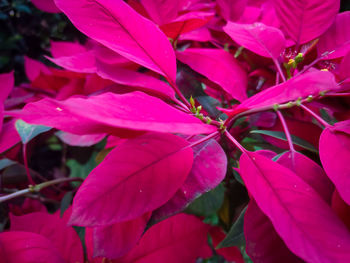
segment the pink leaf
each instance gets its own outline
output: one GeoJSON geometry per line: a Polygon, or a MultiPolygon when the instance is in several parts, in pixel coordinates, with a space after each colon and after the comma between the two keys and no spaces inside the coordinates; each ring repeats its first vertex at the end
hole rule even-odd
{"type": "Polygon", "coordinates": [[[132,220],[114,224],[109,226],[101,227],[97,227],[93,229],[94,254],[94,258],[99,256],[109,258],[111,259],[118,258],[125,255],[129,251],[136,245],[144,231],[147,223],[150,217],[151,213],[149,212],[145,214],[132,220]]]}
{"type": "Polygon", "coordinates": [[[46,66],[42,63],[34,60],[30,58],[25,56],[24,59],[24,64],[26,75],[30,81],[34,81],[38,76],[39,78],[40,73],[51,75],[52,74],[48,67],[46,66]]]}
{"type": "Polygon", "coordinates": [[[323,166],[326,172],[330,179],[334,184],[340,195],[344,200],[348,204],[350,204],[350,168],[349,164],[350,152],[350,120],[341,122],[335,124],[334,127],[329,127],[324,130],[321,135],[320,140],[320,158],[323,166]]]}
{"type": "Polygon", "coordinates": [[[350,78],[350,74],[349,70],[350,66],[350,42],[349,44],[349,51],[344,57],[340,65],[339,70],[339,74],[341,79],[343,80],[349,78],[350,78]]]}
{"type": "Polygon", "coordinates": [[[304,262],[290,251],[275,230],[271,222],[267,216],[261,211],[254,200],[255,199],[250,200],[250,201],[244,217],[244,235],[246,239],[246,252],[254,262],[273,263],[300,263],[304,262]]]}
{"type": "Polygon", "coordinates": [[[22,231],[34,233],[38,234],[46,238],[52,242],[52,243],[58,250],[66,262],[74,263],[79,262],[83,263],[84,259],[83,250],[80,239],[78,235],[72,227],[68,227],[64,221],[57,215],[50,214],[46,212],[36,212],[20,216],[10,216],[11,226],[11,231],[22,231]]]}
{"type": "Polygon", "coordinates": [[[285,47],[285,39],[283,33],[278,29],[274,27],[267,26],[261,23],[247,24],[243,24],[228,22],[226,26],[222,29],[236,42],[240,45],[248,49],[253,52],[265,57],[270,57],[275,59],[280,56],[285,47]]]}
{"type": "Polygon", "coordinates": [[[320,196],[323,199],[330,205],[331,201],[334,188],[331,182],[322,168],[315,162],[304,155],[298,152],[294,152],[294,164],[292,158],[292,154],[289,150],[281,156],[276,162],[288,168],[294,172],[304,181],[312,187],[320,196]]]}
{"type": "Polygon", "coordinates": [[[344,56],[350,49],[350,11],[349,11],[338,14],[335,19],[334,22],[326,32],[321,36],[319,41],[317,45],[317,49],[320,54],[322,54],[326,52],[330,52],[335,51],[329,55],[325,58],[332,59],[344,56]]]}
{"type": "Polygon", "coordinates": [[[35,233],[15,231],[16,232],[6,232],[0,233],[0,250],[1,262],[12,263],[48,263],[46,262],[55,263],[65,263],[65,262],[57,250],[50,241],[46,238],[42,236],[35,233]]]}
{"type": "Polygon", "coordinates": [[[179,37],[179,40],[186,40],[204,42],[209,42],[213,40],[213,39],[210,32],[208,28],[204,27],[200,27],[202,28],[199,28],[190,32],[183,34],[179,37]]]}
{"type": "Polygon", "coordinates": [[[20,113],[13,115],[19,115],[25,121],[29,123],[50,126],[68,132],[76,134],[90,134],[109,133],[123,137],[129,137],[140,133],[140,131],[155,131],[190,134],[213,132],[217,130],[212,126],[204,124],[198,119],[174,108],[165,103],[159,99],[147,95],[141,92],[133,92],[127,94],[119,95],[111,93],[105,93],[87,98],[73,97],[63,101],[59,101],[48,98],[32,103],[27,104],[20,113]]]}
{"type": "Polygon", "coordinates": [[[184,148],[189,144],[185,140],[174,135],[168,134],[149,133],[133,139],[130,139],[121,144],[110,152],[102,163],[92,171],[79,189],[74,199],[72,216],[69,223],[84,226],[103,226],[134,219],[145,213],[153,210],[159,207],[168,201],[182,185],[191,169],[193,160],[193,153],[191,148],[184,148]]]}
{"type": "Polygon", "coordinates": [[[218,0],[216,1],[219,7],[221,16],[226,20],[229,21],[235,21],[239,19],[242,15],[246,6],[248,1],[246,0],[218,0]]]}
{"type": "Polygon", "coordinates": [[[82,135],[78,135],[60,131],[55,134],[58,137],[65,143],[72,146],[77,146],[84,147],[91,146],[101,141],[106,135],[107,134],[98,134],[82,135]]]}
{"type": "Polygon", "coordinates": [[[78,53],[70,56],[67,56],[52,58],[45,56],[46,58],[55,64],[63,68],[74,72],[85,73],[94,73],[96,70],[94,51],[90,50],[82,53],[78,53]]]}
{"type": "MultiPolygon", "coordinates": [[[[172,198],[165,204],[154,212],[152,218],[155,220],[160,220],[182,210],[191,202],[200,195],[216,187],[224,178],[226,174],[227,162],[226,154],[218,143],[213,139],[212,139],[193,147],[194,159],[192,168],[185,182],[172,198]]],[[[190,142],[194,142],[202,138],[202,136],[195,136],[188,141],[190,142]]]]}
{"type": "Polygon", "coordinates": [[[31,0],[32,3],[39,9],[45,12],[52,13],[61,13],[61,11],[55,4],[54,0],[31,0]]]}
{"type": "Polygon", "coordinates": [[[3,123],[4,105],[5,100],[6,100],[10,93],[14,85],[14,74],[13,72],[9,72],[11,73],[0,74],[0,131],[1,133],[3,123]]]}
{"type": "Polygon", "coordinates": [[[50,41],[51,49],[51,53],[54,58],[65,57],[73,56],[73,55],[81,53],[85,53],[87,50],[88,52],[87,48],[77,42],[56,41],[50,41]]]}
{"type": "Polygon", "coordinates": [[[129,86],[136,87],[143,92],[153,94],[161,98],[164,98],[172,100],[176,97],[173,89],[165,82],[150,76],[134,71],[114,66],[116,65],[111,65],[101,62],[97,62],[97,74],[103,78],[111,80],[116,83],[129,86]]]}
{"type": "Polygon", "coordinates": [[[167,24],[162,25],[160,28],[166,35],[168,37],[172,39],[176,39],[181,35],[183,34],[199,28],[203,26],[209,22],[214,15],[214,13],[210,12],[203,12],[200,11],[196,12],[190,12],[180,16],[172,22],[167,24]]]}
{"type": "Polygon", "coordinates": [[[199,257],[207,257],[211,255],[211,251],[207,243],[207,237],[209,226],[204,224],[197,218],[191,215],[179,214],[163,221],[151,227],[144,235],[137,246],[133,249],[125,256],[115,261],[115,263],[144,263],[165,262],[169,263],[190,262],[194,262],[199,257]]]}
{"type": "Polygon", "coordinates": [[[145,18],[140,15],[122,0],[55,0],[57,5],[69,18],[76,27],[88,36],[131,60],[165,76],[170,81],[175,83],[176,73],[176,61],[174,52],[170,43],[166,37],[154,23],[145,18]]]}
{"type": "Polygon", "coordinates": [[[0,135],[0,153],[2,153],[8,150],[14,146],[21,141],[20,137],[15,127],[15,124],[16,120],[14,119],[5,123],[2,128],[0,135]]]}
{"type": "Polygon", "coordinates": [[[13,71],[9,73],[0,74],[0,91],[1,89],[0,96],[0,102],[2,105],[9,95],[14,85],[14,73],[13,71]]]}
{"type": "Polygon", "coordinates": [[[255,200],[257,204],[262,211],[271,221],[275,229],[284,241],[289,249],[298,256],[308,262],[323,263],[339,263],[350,260],[350,236],[348,231],[345,226],[334,213],[327,203],[320,197],[318,193],[298,176],[290,170],[257,153],[247,152],[242,155],[240,159],[240,173],[248,190],[255,200]]]}
{"type": "Polygon", "coordinates": [[[177,17],[178,12],[181,7],[181,1],[165,0],[141,0],[141,2],[147,12],[154,22],[159,25],[165,24],[171,21],[177,17]]]}
{"type": "Polygon", "coordinates": [[[237,100],[242,101],[247,98],[246,92],[247,78],[246,74],[239,64],[231,54],[223,50],[213,49],[199,49],[191,48],[184,51],[176,53],[177,58],[182,62],[190,66],[191,68],[205,76],[210,80],[221,86],[224,90],[237,100]]]}
{"type": "Polygon", "coordinates": [[[270,107],[276,104],[286,103],[290,101],[295,101],[299,98],[306,98],[311,95],[312,96],[319,96],[320,92],[325,91],[330,91],[340,89],[340,88],[335,81],[334,75],[332,73],[323,71],[312,71],[303,74],[299,76],[292,78],[286,82],[272,87],[260,92],[246,100],[232,111],[233,115],[237,112],[242,111],[254,108],[266,107],[270,107]]]}
{"type": "Polygon", "coordinates": [[[303,44],[312,40],[320,36],[330,27],[333,22],[335,17],[339,10],[340,4],[340,0],[299,0],[293,1],[277,0],[273,0],[277,15],[285,32],[289,35],[292,40],[299,44],[303,44]]]}

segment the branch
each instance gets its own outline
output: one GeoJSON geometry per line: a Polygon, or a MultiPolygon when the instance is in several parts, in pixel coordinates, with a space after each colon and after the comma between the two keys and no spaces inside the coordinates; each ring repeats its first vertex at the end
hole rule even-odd
{"type": "Polygon", "coordinates": [[[74,178],[63,178],[57,179],[50,181],[45,182],[34,186],[29,186],[28,188],[18,191],[14,193],[10,194],[0,197],[0,203],[3,202],[13,199],[17,197],[23,196],[27,194],[34,193],[38,193],[45,188],[46,188],[53,185],[66,182],[79,181],[81,181],[82,183],[83,179],[81,178],[76,177],[74,178]]]}

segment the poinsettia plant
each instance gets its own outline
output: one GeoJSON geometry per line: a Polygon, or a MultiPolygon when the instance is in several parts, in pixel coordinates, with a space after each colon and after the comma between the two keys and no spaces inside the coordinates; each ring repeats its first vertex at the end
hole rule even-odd
{"type": "Polygon", "coordinates": [[[6,262],[94,262],[98,263],[155,262],[302,262],[331,263],[350,262],[350,106],[350,11],[339,13],[340,0],[180,0],[128,0],[35,0],[34,4],[45,12],[64,13],[77,29],[87,36],[84,43],[51,41],[50,56],[46,56],[46,64],[27,57],[23,59],[28,82],[15,85],[13,72],[1,74],[0,115],[1,123],[0,144],[2,177],[0,202],[7,209],[0,236],[0,258],[6,262]]]}

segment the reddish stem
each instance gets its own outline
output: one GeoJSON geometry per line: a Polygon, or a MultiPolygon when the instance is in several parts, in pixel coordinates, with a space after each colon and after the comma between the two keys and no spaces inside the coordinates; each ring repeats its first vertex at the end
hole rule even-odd
{"type": "Polygon", "coordinates": [[[225,132],[226,138],[227,138],[239,149],[244,153],[247,153],[247,150],[232,136],[226,129],[225,132]]]}
{"type": "Polygon", "coordinates": [[[27,144],[23,144],[22,149],[24,164],[28,180],[30,185],[35,185],[35,183],[31,176],[28,164],[27,155],[27,144]]]}
{"type": "Polygon", "coordinates": [[[184,148],[184,149],[187,148],[192,148],[202,143],[215,137],[215,136],[219,135],[219,131],[216,131],[203,138],[197,141],[196,141],[189,145],[184,148]]]}
{"type": "Polygon", "coordinates": [[[284,75],[281,67],[278,61],[276,60],[278,59],[273,59],[273,61],[277,69],[279,74],[281,77],[284,83],[285,81],[286,83],[286,79],[284,75]]]}
{"type": "Polygon", "coordinates": [[[310,109],[304,105],[302,104],[301,103],[300,107],[310,114],[313,117],[320,123],[327,128],[327,127],[331,127],[331,125],[329,124],[319,116],[310,109]]]}
{"type": "MultiPolygon", "coordinates": [[[[176,93],[179,97],[182,102],[184,103],[187,108],[188,109],[192,108],[191,107],[190,103],[187,100],[183,95],[174,82],[169,80],[168,78],[167,80],[172,88],[173,88],[176,93]]],[[[183,105],[182,105],[180,106],[185,106],[183,105]]]]}
{"type": "Polygon", "coordinates": [[[277,111],[277,114],[280,120],[284,130],[289,146],[291,152],[292,164],[293,170],[295,167],[295,151],[296,153],[293,143],[292,138],[290,133],[286,122],[281,112],[279,111],[277,111]]]}

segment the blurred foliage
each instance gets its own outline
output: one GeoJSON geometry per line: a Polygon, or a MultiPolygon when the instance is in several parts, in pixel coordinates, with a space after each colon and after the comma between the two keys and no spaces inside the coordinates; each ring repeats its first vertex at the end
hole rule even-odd
{"type": "Polygon", "coordinates": [[[39,59],[49,54],[48,49],[50,44],[50,40],[57,40],[72,41],[74,40],[83,41],[84,37],[71,23],[63,14],[52,14],[43,12],[39,10],[28,0],[0,0],[0,73],[8,72],[14,69],[16,74],[16,83],[20,83],[26,80],[23,65],[23,55],[36,59],[39,59]]]}
{"type": "MultiPolygon", "coordinates": [[[[16,83],[20,83],[26,81],[23,65],[23,56],[25,55],[34,59],[42,59],[44,55],[49,54],[48,50],[50,43],[50,39],[55,40],[72,41],[76,40],[83,42],[85,38],[71,23],[63,14],[52,14],[43,12],[39,10],[28,0],[0,0],[0,73],[8,72],[15,69],[16,79],[16,83]]],[[[345,11],[350,10],[350,0],[341,0],[341,11],[345,11]]]]}

